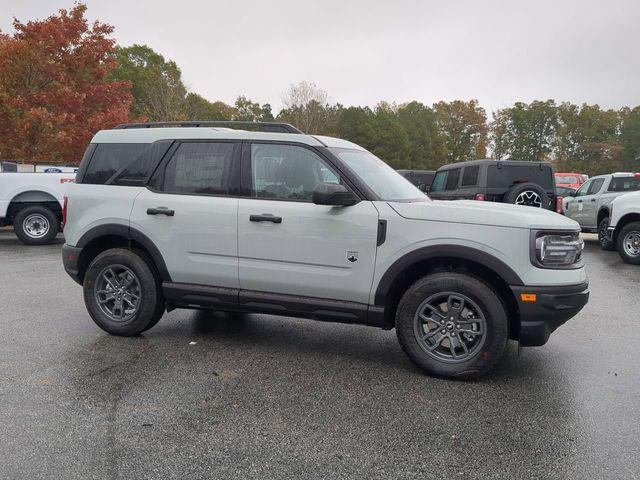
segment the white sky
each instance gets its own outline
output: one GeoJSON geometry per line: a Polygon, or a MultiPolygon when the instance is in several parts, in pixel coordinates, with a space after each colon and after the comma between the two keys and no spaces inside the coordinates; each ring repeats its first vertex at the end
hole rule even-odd
{"type": "MultiPolygon", "coordinates": [[[[374,105],[382,100],[400,103],[414,99],[429,104],[442,100],[477,98],[488,111],[520,101],[552,98],[558,101],[597,103],[609,108],[640,105],[640,0],[532,0],[422,0],[325,0],[321,1],[265,0],[171,0],[88,0],[88,16],[115,26],[114,36],[120,45],[145,44],[178,63],[188,88],[211,100],[221,100],[231,104],[240,93],[260,103],[270,102],[277,112],[282,94],[289,84],[307,80],[328,91],[331,101],[349,105],[374,105]]],[[[0,0],[0,29],[10,33],[13,15],[22,21],[45,18],[63,7],[72,7],[71,0],[0,0]]]]}

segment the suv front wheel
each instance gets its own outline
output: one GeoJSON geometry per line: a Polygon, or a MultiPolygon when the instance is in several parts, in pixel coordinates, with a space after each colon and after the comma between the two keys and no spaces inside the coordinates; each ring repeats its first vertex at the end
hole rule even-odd
{"type": "Polygon", "coordinates": [[[494,290],[488,285],[476,278],[465,274],[451,273],[438,273],[422,277],[407,290],[400,301],[396,316],[396,329],[398,338],[405,352],[416,365],[429,374],[464,379],[476,378],[490,370],[504,354],[508,337],[508,320],[504,305],[494,290]]]}
{"type": "Polygon", "coordinates": [[[96,324],[110,334],[122,336],[134,336],[154,326],[160,319],[164,311],[164,301],[160,287],[160,280],[142,253],[124,248],[117,248],[102,252],[92,261],[85,275],[83,285],[84,300],[89,313],[96,324]]]}

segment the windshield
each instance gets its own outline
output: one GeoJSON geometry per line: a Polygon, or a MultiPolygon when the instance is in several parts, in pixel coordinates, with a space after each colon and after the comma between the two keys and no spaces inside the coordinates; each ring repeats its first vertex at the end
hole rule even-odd
{"type": "Polygon", "coordinates": [[[575,176],[560,176],[556,175],[555,178],[556,183],[563,184],[579,184],[580,180],[575,176]]]}
{"type": "Polygon", "coordinates": [[[340,148],[331,148],[330,150],[336,155],[383,201],[397,201],[401,202],[424,201],[429,198],[409,181],[384,162],[371,153],[366,151],[340,148]]]}

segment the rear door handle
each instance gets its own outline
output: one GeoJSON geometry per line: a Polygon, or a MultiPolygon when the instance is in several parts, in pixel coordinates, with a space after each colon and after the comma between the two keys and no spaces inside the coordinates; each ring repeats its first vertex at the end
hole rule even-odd
{"type": "Polygon", "coordinates": [[[160,215],[173,216],[175,215],[175,211],[167,208],[168,207],[159,207],[155,208],[148,208],[146,212],[149,215],[160,215]]]}
{"type": "Polygon", "coordinates": [[[282,218],[278,216],[275,216],[271,214],[263,214],[259,215],[250,215],[250,221],[253,222],[271,222],[277,224],[283,223],[282,222],[282,218]]]}
{"type": "Polygon", "coordinates": [[[592,199],[589,201],[593,202],[596,202],[596,199],[592,199]]]}
{"type": "Polygon", "coordinates": [[[582,203],[583,201],[582,200],[578,200],[577,203],[582,203]]]}

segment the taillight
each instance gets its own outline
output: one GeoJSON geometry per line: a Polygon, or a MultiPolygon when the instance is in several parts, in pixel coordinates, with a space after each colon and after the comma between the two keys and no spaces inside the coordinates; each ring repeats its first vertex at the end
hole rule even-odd
{"type": "Polygon", "coordinates": [[[64,196],[63,202],[62,215],[62,221],[61,226],[63,231],[65,226],[67,218],[68,196],[64,196]]]}
{"type": "Polygon", "coordinates": [[[564,213],[563,212],[563,197],[559,196],[556,196],[556,212],[560,214],[564,213]]]}
{"type": "Polygon", "coordinates": [[[485,201],[485,195],[481,193],[479,193],[475,195],[474,200],[479,201],[485,201]]]}

